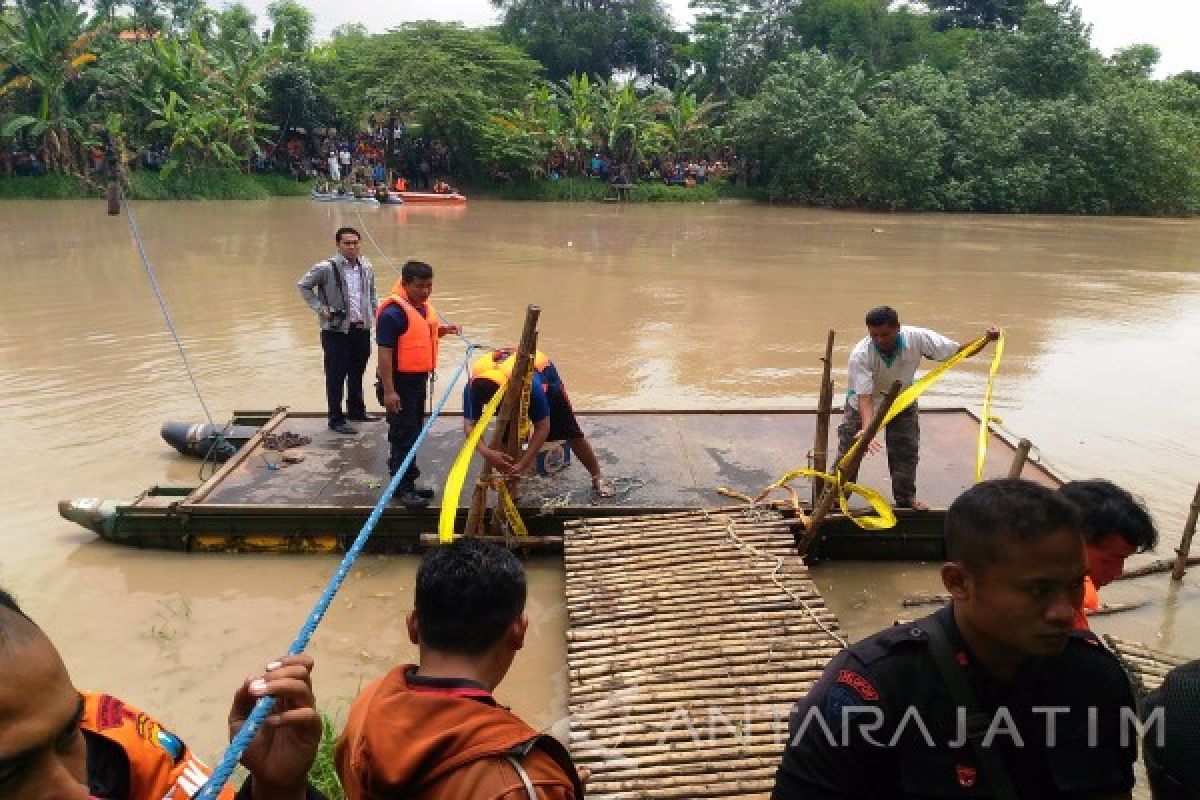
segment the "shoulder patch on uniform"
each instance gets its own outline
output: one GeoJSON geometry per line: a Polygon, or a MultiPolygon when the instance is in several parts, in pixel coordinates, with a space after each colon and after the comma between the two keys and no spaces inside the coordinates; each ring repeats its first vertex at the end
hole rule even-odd
{"type": "Polygon", "coordinates": [[[136,721],[138,715],[118,699],[110,695],[102,695],[98,698],[96,725],[99,732],[121,727],[128,721],[136,721]]]}
{"type": "Polygon", "coordinates": [[[863,700],[875,701],[879,699],[879,694],[871,681],[858,672],[842,668],[838,673],[836,683],[850,687],[863,700]]]}

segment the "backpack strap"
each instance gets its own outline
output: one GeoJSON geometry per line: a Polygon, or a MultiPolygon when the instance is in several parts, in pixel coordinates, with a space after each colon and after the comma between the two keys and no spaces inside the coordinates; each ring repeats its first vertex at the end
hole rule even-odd
{"type": "Polygon", "coordinates": [[[529,800],[538,800],[534,786],[528,774],[517,758],[509,754],[506,758],[516,771],[527,793],[529,800]]]}
{"type": "Polygon", "coordinates": [[[986,733],[988,716],[983,711],[962,670],[956,662],[952,647],[943,627],[934,617],[928,617],[915,623],[928,634],[931,655],[955,704],[966,711],[967,721],[967,737],[982,768],[983,777],[999,800],[1018,800],[1018,796],[1004,762],[996,750],[983,746],[982,741],[986,733]]]}

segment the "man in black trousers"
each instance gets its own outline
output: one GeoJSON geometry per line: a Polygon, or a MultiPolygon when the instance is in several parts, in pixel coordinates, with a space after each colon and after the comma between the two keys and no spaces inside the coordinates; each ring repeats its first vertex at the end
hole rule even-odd
{"type": "Polygon", "coordinates": [[[338,254],[313,265],[297,284],[306,303],[319,316],[326,382],[329,429],[342,434],[356,434],[356,430],[347,421],[373,421],[379,418],[367,414],[364,401],[363,378],[371,351],[371,329],[378,305],[373,269],[369,261],[360,255],[360,234],[354,228],[342,227],[334,234],[338,254]],[[346,401],[346,411],[342,407],[343,395],[346,401]]]}

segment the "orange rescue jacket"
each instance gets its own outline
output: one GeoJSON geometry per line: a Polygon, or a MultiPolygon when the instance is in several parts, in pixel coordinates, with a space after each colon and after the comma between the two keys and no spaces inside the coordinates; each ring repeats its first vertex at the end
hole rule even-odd
{"type": "MultiPolygon", "coordinates": [[[[500,385],[511,376],[515,361],[515,353],[502,351],[493,351],[477,358],[471,365],[471,382],[480,377],[500,385]]],[[[551,362],[547,355],[541,350],[535,350],[533,369],[540,374],[551,362]]]]}
{"type": "MultiPolygon", "coordinates": [[[[125,755],[128,772],[128,800],[158,800],[169,797],[173,800],[185,800],[194,796],[210,776],[210,769],[192,754],[181,740],[148,715],[112,696],[93,692],[83,692],[85,707],[80,726],[86,738],[99,737],[116,746],[125,755]]],[[[107,749],[98,744],[91,747],[99,752],[89,755],[89,773],[93,769],[127,768],[125,764],[102,765],[96,763],[107,749]]],[[[221,800],[234,800],[234,790],[227,784],[220,796],[221,800]]]]}
{"type": "Polygon", "coordinates": [[[439,341],[440,319],[432,303],[425,302],[426,315],[422,316],[409,301],[401,281],[397,281],[390,294],[380,305],[376,314],[376,321],[390,306],[398,306],[405,312],[408,322],[407,329],[396,342],[394,371],[404,373],[427,373],[436,370],[439,341]]]}
{"type": "Polygon", "coordinates": [[[567,750],[554,738],[539,734],[507,709],[497,706],[487,690],[470,688],[436,689],[409,684],[407,676],[415,665],[399,666],[366,688],[352,704],[346,726],[335,750],[335,765],[348,800],[480,800],[582,800],[583,790],[567,750]],[[514,760],[528,777],[537,797],[531,799],[514,760]]]}

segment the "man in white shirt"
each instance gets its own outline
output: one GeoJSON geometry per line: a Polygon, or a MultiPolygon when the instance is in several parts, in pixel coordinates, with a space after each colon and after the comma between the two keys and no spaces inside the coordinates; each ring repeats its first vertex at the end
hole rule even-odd
{"type": "MultiPolygon", "coordinates": [[[[871,420],[893,382],[899,379],[905,389],[913,383],[922,358],[945,361],[960,351],[964,346],[932,330],[900,324],[897,312],[887,305],[869,310],[865,319],[868,335],[852,348],[848,369],[848,389],[842,424],[838,427],[840,459],[871,420]]],[[[916,474],[919,457],[919,426],[917,403],[913,404],[893,419],[884,430],[895,505],[899,508],[926,509],[926,505],[916,499],[916,474]]],[[[985,331],[989,340],[996,340],[1000,334],[998,326],[991,326],[985,331]]],[[[881,447],[876,440],[868,444],[868,453],[877,453],[881,447]]]]}

